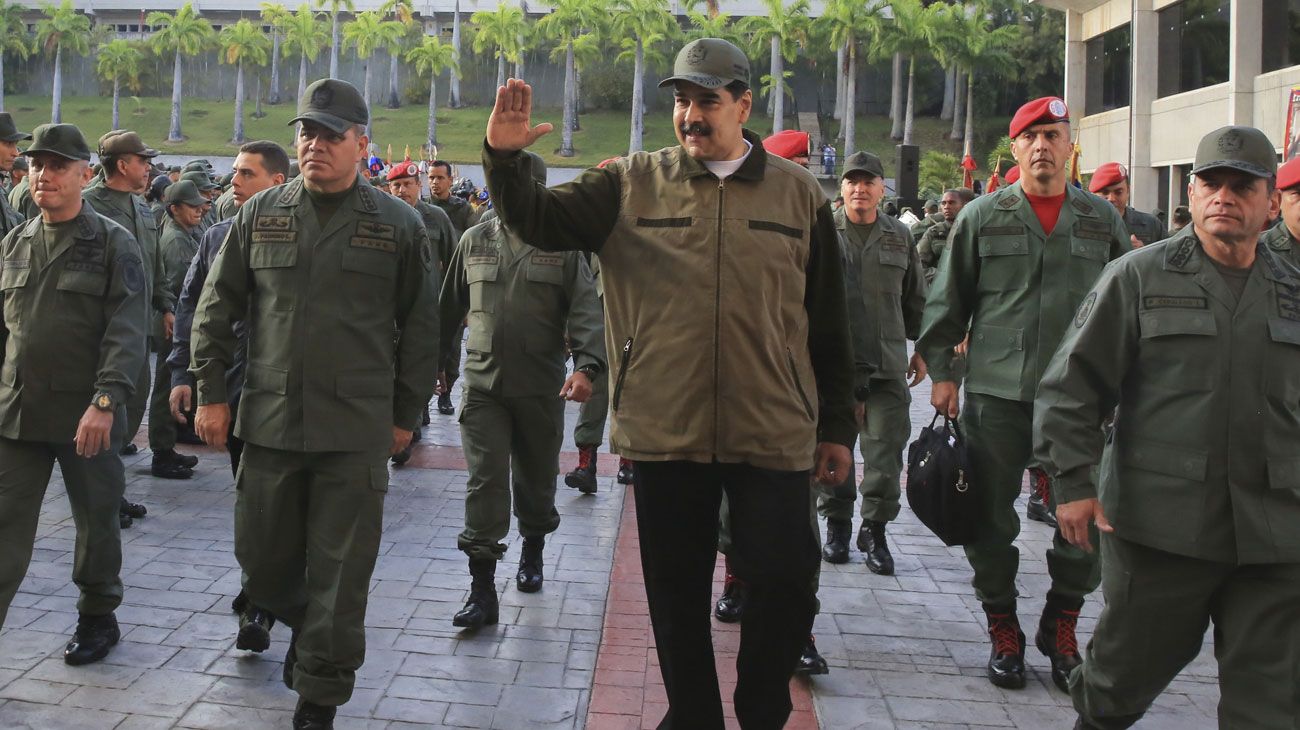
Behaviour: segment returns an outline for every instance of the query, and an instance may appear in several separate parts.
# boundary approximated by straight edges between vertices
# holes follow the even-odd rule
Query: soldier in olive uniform
[[[1112,262],[1083,301],[1042,380],[1035,409],[1036,450],[1051,472],[1062,533],[1075,545],[1092,550],[1099,528],[1104,605],[1083,664],[1068,682],[1081,729],[1118,730],[1135,724],[1183,667],[1200,653],[1207,627],[1213,621],[1220,690],[1218,727],[1293,730],[1300,722],[1300,460],[1300,271],[1259,240],[1261,226],[1279,206],[1272,179],[1277,164],[1273,144],[1257,129],[1239,126],[1216,129],[1200,141],[1188,189],[1193,229]],[[1114,411],[1114,429],[1104,446],[1095,433]]]
[[[365,613],[371,574],[378,554],[389,457],[406,446],[432,391],[437,354],[437,283],[433,250],[416,214],[409,206],[364,184],[356,170],[366,151],[369,111],[359,91],[348,83],[328,78],[311,84],[298,102],[297,155],[304,173],[298,180],[256,194],[241,207],[214,262],[196,310],[192,335],[192,365],[198,400],[196,430],[207,443],[224,447],[231,419],[225,384],[239,340],[233,325],[241,320],[247,327],[247,367],[235,433],[245,443],[237,480],[235,549],[248,599],[293,629],[283,680],[300,695],[294,728],[332,728],[336,707],[348,701],[365,654]]]
[[[886,524],[896,518],[900,509],[900,480],[903,450],[911,433],[909,388],[924,380],[927,366],[919,355],[907,356],[907,340],[918,338],[927,288],[911,234],[898,220],[878,214],[878,206],[885,193],[883,166],[877,156],[861,151],[846,158],[840,188],[846,204],[834,213],[834,221],[846,261],[845,274],[855,362],[855,410],[859,423],[864,475],[860,485],[862,522],[856,541],[872,573],[892,575],[895,567],[885,539]],[[827,522],[827,536],[821,552],[824,560],[831,563],[847,563],[855,497],[852,475],[820,500],[819,510]]]
[[[444,211],[450,219],[453,227],[454,241],[458,241],[467,229],[479,222],[479,216],[468,202],[450,192],[454,183],[452,166],[447,161],[435,160],[429,167],[429,185],[431,196],[431,203]],[[446,369],[440,373],[437,403],[438,412],[448,416],[455,412],[451,396],[451,390],[459,376],[460,359],[458,351],[454,357],[442,360]],[[458,342],[462,340],[464,331],[463,327],[456,331],[456,338]]]
[[[1128,169],[1116,161],[1099,166],[1094,172],[1089,182],[1089,191],[1109,201],[1120,214],[1130,235],[1130,243],[1135,248],[1155,242],[1166,237],[1164,225],[1153,215],[1138,210],[1128,205],[1131,191]]]
[[[220,189],[207,172],[194,170],[182,174],[181,179],[190,181],[194,184],[206,203],[200,220],[198,236],[217,222],[214,211],[215,207],[212,200]]]
[[[924,209],[924,214],[918,222],[910,226],[909,231],[914,240],[918,240],[927,231],[932,227],[944,221],[945,217],[941,210],[940,201],[933,199],[929,199],[925,202]]]
[[[39,214],[39,209],[33,200],[30,188],[30,176],[16,183],[8,194],[7,198],[10,206],[22,216],[25,220]]]
[[[444,364],[460,346],[454,335],[467,312],[470,320],[465,370],[466,388],[459,419],[469,475],[465,505],[465,525],[457,544],[468,556],[473,585],[467,604],[454,618],[454,625],[474,628],[497,623],[498,605],[494,582],[496,564],[505,554],[512,495],[523,543],[516,585],[524,593],[542,589],[544,537],[557,529],[561,520],[555,506],[558,457],[564,430],[564,400],[585,401],[591,392],[591,382],[606,371],[603,319],[591,271],[580,251],[549,253],[530,246],[495,218],[467,230],[451,259],[440,300]],[[577,368],[566,380],[566,331]],[[545,184],[545,166],[539,157],[532,155],[534,177]]]
[[[1276,179],[1276,187],[1280,194],[1280,217],[1278,223],[1264,232],[1260,240],[1281,257],[1300,266],[1300,157],[1295,157],[1278,168]]]
[[[932,283],[942,254],[947,244],[952,225],[961,209],[975,198],[974,192],[968,188],[954,188],[945,191],[940,200],[940,210],[943,219],[931,226],[922,234],[917,243],[917,250],[927,283]]]
[[[21,159],[17,142],[31,139],[31,135],[17,130],[10,114],[6,113],[0,113],[0,172],[12,174],[17,162]],[[27,217],[16,211],[5,195],[0,195],[0,235],[6,234],[24,221]]]
[[[958,386],[952,368],[952,350],[970,334],[965,385],[968,401],[960,413],[974,480],[981,493],[982,513],[971,517],[980,524],[975,541],[964,547],[974,572],[973,587],[986,612],[992,647],[987,669],[989,680],[1000,687],[1024,687],[1024,637],[1016,613],[1019,554],[1013,543],[1021,530],[1014,504],[1032,454],[1032,407],[1039,379],[1079,304],[1107,262],[1130,250],[1128,234],[1114,208],[1098,197],[1067,184],[1065,167],[1072,151],[1068,110],[1061,99],[1049,96],[1024,105],[1011,120],[1012,151],[1023,174],[1020,181],[974,201],[959,213],[928,299],[918,349],[928,365],[933,382],[932,405],[954,419],[959,413]],[[1096,588],[1099,577],[1095,557],[1066,542],[1057,530],[1046,560],[1052,584],[1036,638],[1037,647],[1051,660],[1053,680],[1060,686],[1079,659],[1073,630],[1085,596]]]
[[[122,599],[121,546],[117,510],[126,484],[119,450],[127,432],[125,405],[145,360],[145,276],[136,242],[127,231],[82,202],[81,190],[91,151],[76,126],[40,125],[28,150],[42,214],[7,234],[0,246],[0,497],[0,627],[30,562],[42,503],[54,463],[59,462],[76,530],[72,577],[79,590],[77,630],[65,650],[65,663],[79,665],[103,659],[120,636],[114,613]]]
[[[18,156],[13,160],[10,172],[8,184],[5,191],[6,203],[7,201],[7,193],[11,191],[28,176],[29,166],[25,157]]]

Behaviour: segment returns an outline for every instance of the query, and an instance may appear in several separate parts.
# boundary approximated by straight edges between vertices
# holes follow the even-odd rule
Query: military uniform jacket
[[[440,297],[441,341],[453,347],[459,344],[455,336],[459,323],[469,314],[467,356],[462,369],[468,387],[501,397],[555,397],[565,380],[566,358],[565,337],[567,332],[576,367],[594,365],[603,378],[606,367],[603,318],[592,275],[583,255],[577,251],[545,252],[514,239],[518,255],[507,241],[512,235],[497,219],[471,227],[462,238],[454,252]],[[440,359],[445,363],[458,353],[446,349]]]
[[[160,245],[160,251],[164,272],[164,285],[174,298],[179,298],[186,274],[199,248],[199,233],[197,228],[186,231],[169,216],[164,224]]]
[[[8,196],[8,202],[13,209],[26,220],[39,214],[39,209],[35,204],[30,191],[30,174],[12,188]]]
[[[424,226],[437,260],[437,270],[441,275],[446,270],[459,237],[454,231],[450,218],[442,209],[423,201],[417,201],[416,209]]]
[[[1168,237],[1164,227],[1156,217],[1128,206],[1123,216],[1123,221],[1130,235],[1136,236],[1144,246]]]
[[[446,201],[434,197],[430,203],[446,213],[451,221],[456,242],[471,227],[477,223],[478,217],[470,203],[455,195],[450,195]]]
[[[240,208],[208,277],[196,311],[192,336],[192,364],[199,405],[227,402],[226,373],[234,362],[239,339],[233,324],[243,319],[248,329],[248,363],[235,434],[242,439],[265,447],[304,452],[386,450],[392,445],[392,426],[413,431],[433,390],[438,349],[437,306],[438,284],[431,247],[414,210],[403,202],[375,190],[359,178],[322,230],[302,178],[257,194]]]
[[[233,217],[237,211],[238,207],[235,200],[233,187],[222,192],[213,203],[211,213],[214,217],[213,226],[217,222],[223,221]]]
[[[924,271],[927,282],[933,281],[937,267],[948,242],[948,237],[952,229],[952,224],[945,219],[928,228],[921,236],[916,246],[919,259]]]
[[[172,343],[172,349],[167,359],[171,372],[171,387],[185,386],[194,387],[194,379],[188,369],[191,361],[191,340],[195,310],[215,258],[233,222],[233,218],[227,218],[203,233],[198,249],[185,274],[177,304],[175,327]],[[241,320],[234,327],[238,342],[231,367],[226,371],[227,399],[233,405],[237,403],[242,389],[247,356],[246,328]]]
[[[844,254],[847,301],[855,361],[855,391],[869,387],[870,378],[901,379],[905,377],[908,361],[906,340],[918,337],[926,295],[926,285],[910,232],[896,219],[880,214],[865,240],[861,240],[848,221],[843,208],[834,212],[834,221]]]
[[[929,229],[945,220],[941,211],[935,213],[927,214],[918,221],[910,226],[909,231],[913,238],[918,238],[924,234]]]
[[[47,251],[41,239],[42,219],[34,218],[5,236],[0,246],[0,295],[4,315],[0,323],[0,437],[69,444],[73,439],[80,419],[97,391],[108,392],[118,404],[125,404],[134,389],[135,379],[146,363],[144,276],[137,244],[127,231],[84,204],[79,215],[70,224],[76,227],[71,240]]]
[[[9,202],[7,195],[0,194],[0,236],[6,235],[10,231],[18,227],[27,218],[16,210]]]
[[[151,320],[151,336],[159,341],[163,337],[161,314],[174,311],[175,297],[172,289],[166,286],[166,275],[159,245],[160,223],[154,219],[152,210],[140,196],[110,189],[100,181],[87,187],[83,192],[83,198],[93,206],[96,212],[116,222],[134,236],[138,244],[146,274],[145,298],[149,305],[147,310],[155,313]]]
[[[1053,488],[1059,501],[1071,501],[1098,496],[1118,536],[1164,551],[1218,562],[1264,563],[1300,561],[1300,319],[1300,275],[1262,243],[1239,302],[1193,234],[1146,246],[1111,264],[1084,301],[1042,381],[1035,416],[1038,455],[1057,478]],[[1113,432],[1102,456],[1096,428],[1117,405]],[[1100,488],[1089,471],[1100,461]]]
[[[952,350],[970,332],[966,390],[1017,401],[1032,401],[1040,378],[1079,305],[1107,262],[1132,249],[1127,230],[1114,207],[1099,197],[1069,185],[1053,234],[1046,236],[1018,182],[965,205],[957,217],[927,301],[918,347],[935,382],[953,381]]]
[[[1280,221],[1261,235],[1260,241],[1281,258],[1292,263],[1293,265],[1300,266],[1300,244],[1290,232],[1284,221]],[[1186,228],[1191,229],[1193,225]]]

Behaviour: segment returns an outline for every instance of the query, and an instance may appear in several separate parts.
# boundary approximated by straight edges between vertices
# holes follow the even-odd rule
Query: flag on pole
[[[973,188],[973,171],[978,167],[972,156],[966,154],[959,165],[963,171],[963,187],[970,189]]]
[[[404,153],[404,162],[411,162],[410,149],[409,144],[405,146]]]
[[[1080,169],[1080,165],[1081,147],[1076,136],[1072,151],[1070,163],[1071,167],[1070,174],[1070,182],[1074,187],[1082,189],[1082,183]]]
[[[391,166],[392,154],[392,146],[390,142],[387,147],[387,152],[385,160],[386,165]]]
[[[997,190],[1001,184],[999,173],[1001,165],[1001,158],[999,156],[989,179],[986,185],[985,192],[987,193],[991,193]]]

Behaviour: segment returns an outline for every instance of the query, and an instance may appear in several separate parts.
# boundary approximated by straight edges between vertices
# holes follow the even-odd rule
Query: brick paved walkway
[[[620,558],[633,567],[613,570],[625,492],[612,483],[613,459],[603,459],[600,494],[588,497],[561,487],[557,498],[563,526],[547,545],[547,586],[540,594],[521,595],[512,588],[518,536],[497,578],[503,604],[500,625],[471,636],[449,624],[469,588],[466,564],[454,541],[462,521],[464,466],[455,419],[438,416],[408,468],[394,470],[385,511],[385,531],[368,611],[368,651],[353,700],[341,709],[338,728],[597,728],[597,715],[642,714],[633,728],[658,720],[652,651],[639,651],[646,661],[613,659],[617,642],[635,636],[650,647],[640,611],[631,532]],[[231,550],[233,493],[225,455],[202,453],[197,476],[184,483],[149,477],[146,455],[128,460],[128,495],[150,506],[150,515],[123,533],[125,602],[118,612],[124,639],[104,663],[72,669],[61,662],[61,649],[76,620],[74,590],[69,578],[74,533],[58,473],[45,498],[33,562],[0,638],[0,728],[60,729],[231,728],[285,728],[296,697],[278,681],[287,633],[277,626],[269,652],[249,657],[233,649],[236,625],[228,604],[238,587],[238,569]],[[869,574],[856,550],[847,566],[824,566],[816,635],[833,671],[808,683],[821,728],[1069,728],[1068,698],[1050,686],[1045,660],[1030,649],[1031,685],[1020,692],[994,688],[982,678],[987,646],[962,553],[942,546],[905,511],[890,533],[899,573],[889,578]],[[1212,653],[1207,648],[1160,700],[1139,729],[1213,729],[1217,690]],[[1037,619],[1046,585],[1044,554],[1050,532],[1030,522],[1021,537],[1021,618],[1027,624]],[[640,703],[600,704],[606,686],[640,689]],[[715,624],[725,680],[735,629]],[[913,421],[928,420],[927,393],[918,388]],[[1085,606],[1082,630],[1090,632],[1100,604],[1095,598]],[[563,469],[573,465],[572,442],[567,441]],[[577,409],[569,407],[570,432]]]

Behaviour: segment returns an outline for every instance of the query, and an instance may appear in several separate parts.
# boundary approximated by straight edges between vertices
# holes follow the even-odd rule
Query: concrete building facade
[[[1300,0],[1031,0],[1066,13],[1065,94],[1082,151],[1081,168],[1086,173],[1111,160],[1126,164],[1132,173],[1132,204],[1139,209],[1169,211],[1186,201],[1186,176],[1202,135],[1226,124],[1252,125],[1264,131],[1283,154],[1292,87],[1300,87]]]

